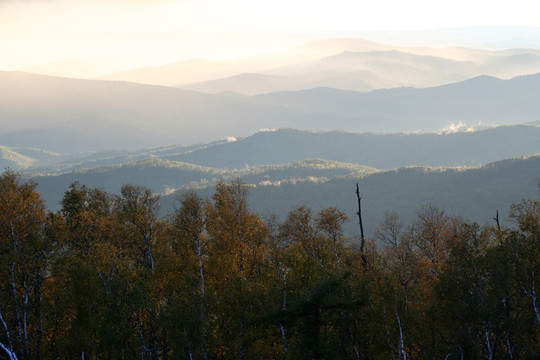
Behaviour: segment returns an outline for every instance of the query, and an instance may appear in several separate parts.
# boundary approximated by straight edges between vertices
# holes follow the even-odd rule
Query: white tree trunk
[[[205,282],[204,271],[203,256],[201,240],[200,236],[198,236],[197,241],[197,252],[199,263],[200,290],[200,309],[201,331],[201,344],[202,358],[205,360],[207,359],[206,338],[205,309]]]
[[[405,353],[404,347],[404,343],[402,327],[400,318],[396,306],[395,312],[399,328],[399,357],[400,359],[407,360],[406,351]]]
[[[525,294],[531,298],[533,303],[533,309],[535,313],[538,324],[539,326],[540,324],[540,312],[537,301],[537,295],[535,289],[535,277],[534,270],[532,270],[532,282],[530,291],[525,288],[521,282],[520,285]]]
[[[484,324],[484,332],[486,340],[486,345],[488,353],[488,359],[491,360],[493,359],[493,349],[490,343],[488,328],[487,324]]]
[[[16,355],[12,348],[9,348],[4,345],[5,344],[0,343],[0,349],[3,349],[8,355],[10,360],[18,360]]]

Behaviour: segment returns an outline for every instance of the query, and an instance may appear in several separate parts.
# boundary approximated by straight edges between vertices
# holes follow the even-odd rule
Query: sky
[[[449,1],[427,0],[334,0],[330,1],[310,0],[106,0],[0,0],[0,70],[13,70],[56,61],[94,57],[114,57],[120,63],[137,58],[140,63],[156,64],[176,59],[196,57],[223,60],[255,54],[295,45],[320,36],[343,36],[355,30],[382,31],[396,30],[417,31],[428,29],[479,26],[540,26],[540,6],[536,0],[457,0]]]

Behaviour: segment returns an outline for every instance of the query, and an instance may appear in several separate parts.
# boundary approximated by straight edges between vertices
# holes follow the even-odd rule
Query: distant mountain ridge
[[[168,87],[143,85],[124,82],[69,79],[20,73],[0,72],[0,118],[3,126],[0,132],[0,144],[13,147],[37,147],[57,152],[98,151],[123,148],[133,149],[178,143],[190,144],[234,137],[244,137],[266,128],[281,128],[288,127],[321,131],[334,130],[393,133],[398,132],[436,131],[461,124],[467,127],[479,124],[506,125],[537,121],[540,113],[540,103],[537,96],[540,91],[540,74],[523,76],[505,80],[484,76],[458,83],[425,89],[401,88],[364,93],[324,88],[293,92],[282,92],[252,97],[205,94]]]
[[[384,90],[376,90],[368,93],[364,93],[325,88],[291,92],[280,92],[257,96],[253,98],[266,104],[278,104],[293,110],[307,113],[326,114],[330,116],[348,116],[350,124],[362,122],[366,131],[386,132],[415,131],[411,129],[423,129],[423,131],[435,131],[450,125],[462,122],[469,125],[482,123],[487,124],[510,124],[511,119],[520,118],[523,122],[539,120],[540,108],[538,97],[540,90],[540,73],[526,76],[521,76],[506,80],[484,75],[456,83],[436,87],[419,89],[413,88],[400,88]],[[389,126],[385,129],[382,124]]]
[[[204,146],[189,152],[162,156],[168,160],[179,161],[214,167],[236,169],[266,164],[279,164],[311,158],[320,158],[328,160],[359,164],[382,169],[389,169],[411,165],[436,166],[477,166],[504,158],[540,153],[540,126],[532,125],[514,125],[466,132],[462,131],[438,134],[434,133],[420,134],[386,134],[341,132],[337,131],[327,132],[317,132],[288,129],[260,132],[233,142],[216,144],[212,146]]]
[[[314,158],[373,167],[380,169],[391,169],[411,165],[434,166],[477,166],[504,158],[540,153],[540,125],[528,124],[452,132],[407,134],[403,133],[391,134],[359,133],[334,131],[320,132],[285,129],[263,131],[244,138],[233,139],[189,145],[173,145],[164,147],[125,151],[112,151],[81,154],[55,154],[34,149],[22,148],[5,148],[10,152],[1,157],[13,169],[37,171],[41,173],[54,173],[87,169],[110,165],[118,165],[152,159],[189,163],[197,165],[222,169],[243,169],[255,166],[268,165],[277,165]],[[20,162],[11,162],[15,153],[21,158]]]
[[[317,40],[280,52],[226,62],[219,62],[200,59],[185,60],[160,66],[132,69],[102,76],[99,79],[120,80],[155,85],[175,86],[206,93],[235,92],[247,95],[255,95],[281,91],[294,91],[322,87],[366,92],[376,89],[402,87],[431,87],[460,81],[484,74],[502,78],[510,78],[520,75],[540,72],[540,52],[534,48],[508,49],[501,51],[461,47],[420,47],[392,45],[388,43],[379,43],[361,38],[331,38]]]
[[[24,137],[18,139],[19,143],[9,143],[13,132],[38,131],[56,126],[69,130],[67,126],[83,119],[92,131],[79,134],[75,131],[67,131],[61,136],[74,141],[82,136],[89,136],[98,146],[81,150],[102,150],[119,148],[116,143],[118,139],[126,140],[122,147],[134,149],[154,145],[165,145],[173,143],[192,143],[219,139],[234,135],[245,136],[267,126],[283,126],[294,123],[305,125],[312,120],[317,121],[318,116],[307,116],[284,109],[279,106],[250,103],[243,100],[224,96],[209,95],[173,88],[122,82],[71,79],[12,72],[0,72],[0,117],[3,123],[0,144],[19,147]],[[122,123],[128,124],[123,129],[131,128],[140,134],[133,140],[123,135]],[[44,139],[37,139],[37,133],[22,134],[27,137],[26,144],[33,144]],[[141,145],[139,140],[144,133],[155,139]],[[57,141],[51,141],[44,149],[53,150],[59,145]],[[102,143],[103,134],[110,137],[108,142]]]
[[[183,88],[208,93],[231,91],[247,95],[258,95],[282,91],[297,91],[320,87],[329,87],[337,89],[366,92],[377,89],[389,89],[399,87],[416,87],[420,88],[433,87],[458,82],[481,75],[488,75],[501,78],[507,78],[540,72],[540,54],[533,49],[498,52],[470,49],[431,49],[399,48],[381,45],[378,49],[359,51],[354,47],[342,47],[335,53],[327,52],[326,56],[301,63],[278,67],[254,74],[243,73],[196,83],[182,85]]]
[[[219,62],[200,59],[191,59],[165,65],[152,67],[128,70],[98,77],[101,80],[108,80],[127,81],[144,84],[167,86],[176,86],[183,83],[197,82],[234,75],[239,71],[239,66],[229,63]]]

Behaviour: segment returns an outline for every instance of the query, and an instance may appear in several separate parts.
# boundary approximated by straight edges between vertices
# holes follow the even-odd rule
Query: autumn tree
[[[51,291],[50,310],[57,320],[52,322],[56,329],[52,337],[60,353],[69,354],[70,357],[85,357],[90,358],[107,356],[112,357],[133,351],[133,330],[130,322],[131,316],[128,305],[132,292],[132,263],[129,256],[130,245],[122,235],[121,228],[114,213],[113,197],[99,189],[92,189],[74,182],[65,193],[62,202],[62,207],[55,221],[55,237],[61,249],[55,256],[55,265],[53,272],[55,281]]]
[[[19,176],[11,171],[6,171],[0,177],[0,275],[0,343],[0,348],[11,359],[41,359],[42,355],[43,331],[43,314],[42,293],[43,285],[47,275],[50,254],[54,247],[49,241],[45,233],[46,225],[46,217],[44,204],[36,190],[36,184],[31,182],[27,183],[23,182]]]
[[[168,279],[168,306],[166,318],[169,323],[169,337],[171,337],[171,344],[173,358],[180,358],[186,354],[191,358],[208,359],[207,337],[208,327],[207,265],[208,261],[205,210],[205,203],[195,192],[186,192],[181,198],[181,207],[174,212],[170,231],[171,237],[171,247],[173,256],[168,258],[170,275]]]
[[[260,217],[251,213],[248,207],[248,186],[237,180],[230,184],[218,183],[212,202],[207,204],[206,209],[208,240],[208,253],[209,259],[208,270],[213,282],[212,290],[215,306],[213,325],[219,338],[213,338],[214,351],[218,357],[242,359],[254,356],[254,351],[261,343],[255,340],[254,328],[250,326],[251,320],[264,306],[268,251],[267,242],[267,229]]]
[[[164,329],[157,324],[162,305],[163,285],[166,281],[163,277],[166,273],[163,268],[157,268],[158,259],[165,256],[169,250],[165,241],[164,233],[166,225],[158,216],[159,204],[159,196],[153,194],[151,190],[142,186],[128,184],[121,187],[121,195],[115,199],[115,214],[121,227],[122,236],[129,244],[130,251],[129,256],[136,266],[132,269],[134,280],[132,284],[133,294],[130,300],[130,306],[133,313],[135,326],[139,336],[139,354],[142,359],[148,359],[157,360],[166,353],[167,349],[163,342]]]

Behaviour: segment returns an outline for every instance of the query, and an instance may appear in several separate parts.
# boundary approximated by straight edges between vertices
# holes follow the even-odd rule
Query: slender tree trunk
[[[499,219],[499,214],[497,209],[496,214],[497,215],[493,218],[496,222],[497,227],[498,231],[502,231],[501,230]]]
[[[16,355],[12,348],[9,348],[4,345],[5,344],[0,343],[0,349],[3,349],[8,355],[10,360],[18,360]]]
[[[23,288],[24,292],[23,303],[23,320],[24,342],[24,358],[27,360],[30,358],[29,340],[28,331],[28,306],[29,300],[27,282],[27,275],[25,270],[23,277]]]
[[[403,358],[403,360],[407,360],[406,351],[405,353],[404,346],[404,341],[402,327],[401,321],[396,306],[395,312],[398,324],[399,330],[399,357],[400,359]]]
[[[392,342],[392,338],[390,332],[390,330],[388,322],[387,314],[385,305],[383,303],[383,312],[385,324],[387,339],[387,343],[392,354],[392,360],[394,360],[394,350]]]
[[[353,342],[353,347],[356,357],[357,360],[360,360],[360,356],[357,344],[353,334],[351,330],[349,330],[350,337],[352,342]]]
[[[144,337],[142,325],[138,312],[135,310],[133,313],[137,322],[137,325],[139,329],[139,335],[141,343],[140,348],[140,356],[141,360],[144,360],[145,356],[145,352],[147,349],[144,345]]]
[[[2,348],[8,355],[10,359],[11,360],[16,360],[17,358],[13,347],[13,343],[12,343],[9,329],[3,317],[1,311],[0,314],[0,321],[1,321],[4,328],[8,346],[3,345],[5,344],[0,343],[0,348]]]
[[[286,333],[284,328],[282,324],[279,325],[282,339],[282,341],[284,352],[287,356],[288,352],[288,347]]]
[[[359,219],[360,232],[361,242],[360,250],[362,259],[362,261],[364,268],[367,266],[367,258],[365,252],[365,240],[363,226],[361,211],[361,198],[359,190],[359,186],[357,182],[356,184],[356,191],[358,206],[358,210],[357,214]]]
[[[239,327],[239,331],[240,343],[238,349],[239,358],[240,360],[244,359],[245,354],[244,335],[244,321],[242,320],[241,319]]]
[[[509,354],[509,358],[512,360],[514,358],[513,355],[513,342],[511,339],[511,334],[507,332],[506,334],[506,338],[505,338],[507,349]],[[503,297],[502,301],[504,309],[506,316],[510,316],[507,306],[507,304],[506,297]]]
[[[36,345],[35,354],[37,360],[41,360],[42,333],[43,320],[42,307],[42,298],[41,289],[44,279],[46,269],[47,265],[47,259],[44,251],[42,251],[41,255],[39,256],[43,258],[43,262],[40,272],[39,265],[39,261],[37,261],[35,266],[34,285],[34,297],[37,302],[35,306],[36,324]]]
[[[285,273],[282,274],[283,284],[282,309],[284,311],[286,311],[287,307],[287,283],[285,279]],[[285,355],[286,354],[288,353],[288,346],[286,333],[284,328],[282,324],[280,322],[280,329],[282,340]],[[281,264],[280,266],[283,268]]]
[[[533,303],[534,312],[535,312],[538,324],[540,325],[540,314],[539,309],[537,303],[537,296],[534,287],[531,290],[531,296]]]
[[[21,356],[24,353],[23,346],[23,340],[22,327],[21,316],[19,308],[19,303],[17,295],[16,281],[15,274],[15,262],[12,262],[10,269],[11,278],[14,303],[14,307],[15,315],[17,326],[18,344]]]
[[[206,360],[207,358],[207,350],[206,346],[207,338],[206,340],[205,305],[205,282],[203,261],[203,257],[201,239],[198,235],[197,244],[197,249],[199,264],[200,290],[200,309],[201,331],[201,353],[203,359]]]
[[[488,327],[486,323],[484,323],[484,333],[486,341],[486,345],[488,353],[488,359],[491,360],[493,359],[493,349],[491,345],[489,336]]]
[[[509,358],[512,360],[514,358],[513,355],[513,345],[507,333],[506,340],[506,344],[509,355]]]
[[[314,313],[314,333],[313,356],[313,360],[317,360],[321,359],[320,338],[320,329],[321,325],[320,312],[320,300],[318,297],[315,302]]]
[[[191,343],[187,334],[186,328],[185,327],[183,328],[184,334],[184,335],[186,339],[188,346],[188,351],[189,359],[192,360],[193,360],[193,352]]]
[[[529,291],[524,287],[522,283],[520,283],[520,285],[524,293],[531,298],[533,305],[533,309],[535,313],[538,324],[539,326],[540,324],[540,311],[537,302],[537,295],[535,289],[535,278],[534,270],[532,270],[532,279],[531,290]]]

